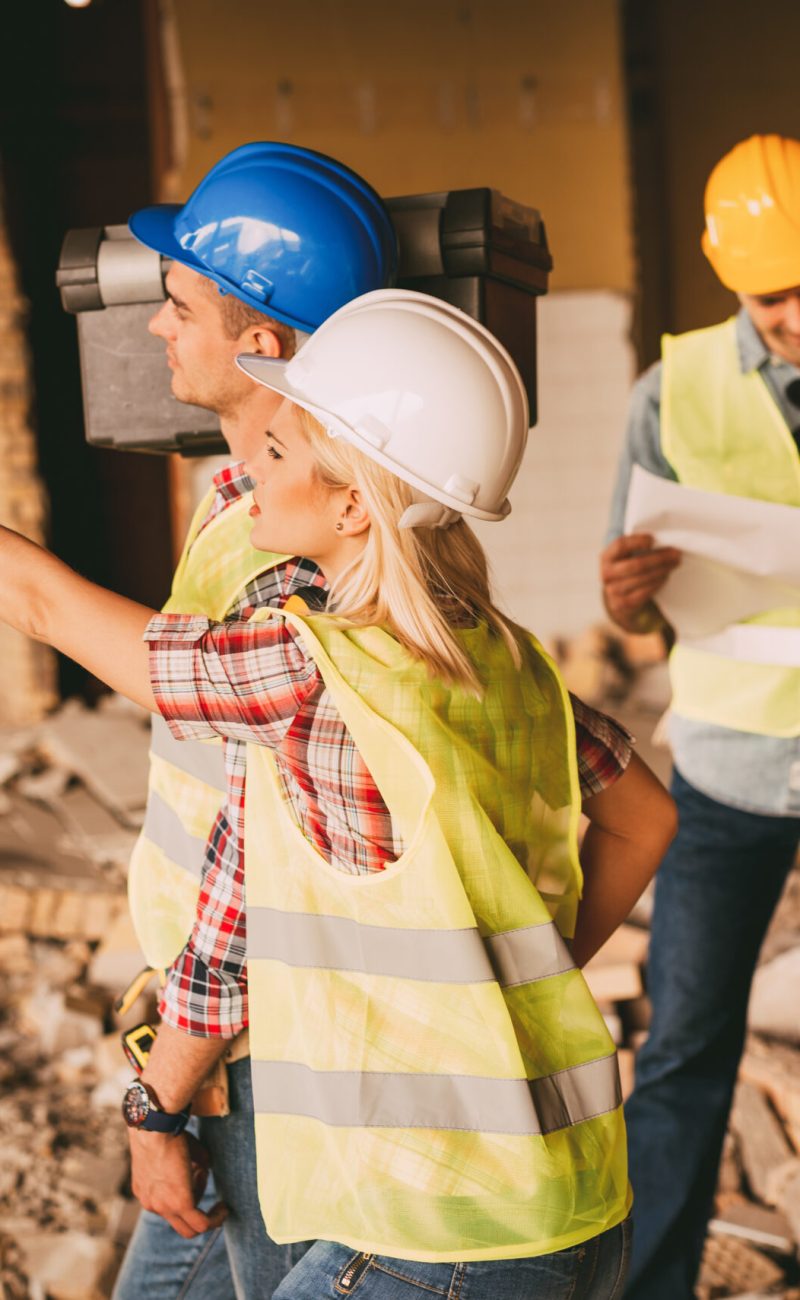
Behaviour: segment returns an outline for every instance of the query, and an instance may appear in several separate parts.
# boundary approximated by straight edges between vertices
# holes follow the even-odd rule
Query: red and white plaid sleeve
[[[203,616],[158,614],[151,619],[143,637],[150,645],[150,674],[152,687],[161,712],[177,739],[204,738],[217,734],[227,739],[277,748],[303,704],[318,687],[319,675],[315,662],[301,647],[292,629],[279,618],[264,622],[237,620],[214,624]]]
[[[615,719],[587,705],[577,697],[569,693],[575,721],[579,783],[582,799],[590,798],[613,784],[622,776],[630,761],[634,741],[627,729]]]
[[[248,1024],[243,846],[234,823],[239,820],[245,794],[245,741],[276,746],[289,728],[304,700],[318,688],[318,672],[282,621],[252,624],[236,621],[217,626],[198,616],[160,615],[152,620],[144,635],[150,646],[151,677],[159,707],[178,738],[203,737],[221,733],[225,739],[228,800],[217,818],[207,846],[193,934],[169,972],[159,1007],[162,1021],[191,1035],[233,1038]]]

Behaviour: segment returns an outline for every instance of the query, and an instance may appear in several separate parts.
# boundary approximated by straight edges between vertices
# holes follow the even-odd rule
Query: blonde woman
[[[502,615],[492,601],[484,556],[466,518],[503,519],[526,441],[528,414],[522,383],[508,355],[487,331],[457,311],[422,295],[385,290],[359,298],[331,318],[290,363],[240,357],[242,369],[286,397],[254,462],[254,545],[315,560],[329,584],[328,607],[320,613],[299,602],[228,625],[149,611],[86,583],[47,554],[4,530],[0,603],[7,620],[75,657],[114,687],[167,718],[177,737],[219,733],[229,742],[229,781],[239,792],[245,844],[247,973],[221,962],[215,974],[218,998],[233,983],[250,1036],[258,1197],[268,1232],[278,1243],[319,1239],[274,1293],[281,1300],[311,1300],[352,1294],[370,1300],[436,1295],[478,1300],[620,1296],[627,1264],[629,1197],[616,1053],[579,968],[623,918],[651,875],[675,829],[671,800],[620,740],[616,778],[583,792],[589,822],[580,868],[575,847],[580,798],[576,729],[613,742],[614,724],[570,701],[554,667],[533,638]],[[188,1237],[220,1220],[194,1209],[182,1126],[193,1091],[227,1042],[196,1030],[190,994],[209,910],[231,929],[231,883],[206,882],[193,941],[169,978],[164,1023],[145,1073],[126,1097],[137,1194]],[[238,1293],[256,1297],[259,1285],[235,1274]],[[202,1131],[214,1153],[213,1119]]]

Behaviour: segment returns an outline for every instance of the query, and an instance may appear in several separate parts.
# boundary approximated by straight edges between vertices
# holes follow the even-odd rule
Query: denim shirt
[[[670,737],[675,763],[684,778],[702,793],[732,807],[768,816],[800,816],[800,737],[782,738],[737,731],[670,713]],[[607,542],[622,534],[631,473],[634,463],[654,474],[675,481],[677,476],[662,453],[660,435],[661,362],[656,363],[640,377],[632,390],[626,435],[612,501]],[[788,385],[800,381],[800,369],[771,355],[743,307],[738,313],[736,329],[740,365],[743,373],[758,369],[796,441],[800,435],[800,404],[787,396]]]

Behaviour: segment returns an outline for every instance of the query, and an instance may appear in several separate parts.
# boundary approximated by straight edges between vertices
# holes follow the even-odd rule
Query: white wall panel
[[[531,433],[526,458],[511,495],[513,513],[501,524],[481,524],[477,530],[488,552],[498,592],[507,611],[540,636],[573,635],[604,616],[597,577],[598,557],[606,527],[610,499],[625,423],[628,396],[635,372],[635,355],[629,340],[630,306],[627,296],[606,292],[568,292],[549,295],[539,302],[539,423]]]

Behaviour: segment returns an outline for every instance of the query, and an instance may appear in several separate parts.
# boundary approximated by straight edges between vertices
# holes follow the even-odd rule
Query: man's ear
[[[280,358],[282,354],[282,346],[278,335],[267,327],[253,326],[244,331],[241,342],[247,345],[242,350],[273,358]]]

